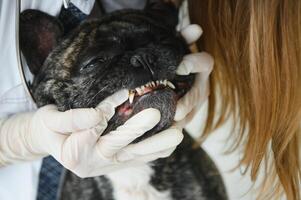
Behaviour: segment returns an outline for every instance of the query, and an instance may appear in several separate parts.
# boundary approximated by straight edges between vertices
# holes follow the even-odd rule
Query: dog
[[[161,120],[157,125],[134,142],[138,142],[171,126],[174,118],[177,100],[183,96],[192,86],[194,79],[194,75],[182,76],[176,76],[176,69],[185,54],[190,52],[182,36],[175,29],[177,22],[177,9],[174,4],[157,0],[149,1],[143,11],[130,9],[117,11],[103,16],[99,19],[85,21],[71,31],[65,31],[60,20],[37,10],[27,10],[21,13],[20,24],[20,44],[22,52],[31,71],[35,77],[31,87],[34,98],[39,107],[49,104],[56,104],[59,110],[63,111],[74,108],[95,107],[100,102],[120,89],[128,89],[130,94],[129,100],[116,108],[116,113],[109,122],[105,134],[115,129],[135,114],[146,108],[155,108],[161,111]],[[66,170],[61,183],[60,199],[69,200],[159,200],[188,200],[227,199],[226,191],[221,177],[216,167],[209,157],[201,148],[197,149],[192,148],[193,140],[186,132],[184,140],[170,157],[162,159],[134,168],[128,168],[103,176],[82,179]]]

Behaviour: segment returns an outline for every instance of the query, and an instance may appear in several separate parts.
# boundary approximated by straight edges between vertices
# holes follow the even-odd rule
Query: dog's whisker
[[[88,101],[88,106],[90,103],[90,102],[94,100],[97,96],[98,95],[109,86],[107,85],[101,89]]]

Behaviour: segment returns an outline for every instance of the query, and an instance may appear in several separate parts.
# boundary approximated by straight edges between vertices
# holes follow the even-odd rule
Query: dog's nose
[[[155,79],[155,72],[153,68],[154,60],[155,62],[155,57],[153,55],[147,54],[145,55],[135,55],[131,57],[130,62],[133,67],[137,67],[138,68],[142,67],[150,73],[153,79]]]

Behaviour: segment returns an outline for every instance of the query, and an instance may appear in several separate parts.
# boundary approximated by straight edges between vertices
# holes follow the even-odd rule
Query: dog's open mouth
[[[116,112],[112,119],[110,121],[108,127],[105,132],[106,133],[116,128],[127,120],[134,115],[143,110],[149,108],[155,108],[159,110],[161,114],[161,120],[149,133],[153,134],[168,127],[172,125],[178,99],[182,97],[191,87],[193,83],[194,79],[193,74],[188,76],[176,76],[176,78],[172,80],[161,80],[151,81],[133,89],[129,89],[129,99],[124,103],[117,107]],[[149,136],[149,134],[144,134],[147,135]]]
[[[153,81],[149,82],[144,85],[141,86],[134,89],[129,90],[129,100],[118,107],[118,114],[121,115],[125,115],[123,116],[130,115],[133,111],[134,106],[135,108],[136,103],[145,98],[148,98],[149,95],[155,95],[162,90],[166,90],[170,89],[175,90],[176,88],[174,84],[172,82],[165,79],[166,80],[161,80]]]

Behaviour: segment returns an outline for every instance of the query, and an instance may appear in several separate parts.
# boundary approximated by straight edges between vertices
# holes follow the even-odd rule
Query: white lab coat
[[[30,111],[36,108],[34,104],[27,95],[23,87],[18,69],[17,62],[16,47],[15,32],[16,0],[1,0],[0,3],[0,60],[0,118],[5,117],[20,112]],[[36,197],[38,182],[38,177],[41,165],[41,160],[23,163],[0,168],[0,200],[34,200]],[[63,0],[21,0],[21,10],[30,9],[37,9],[54,16],[58,15],[63,4]],[[71,2],[83,12],[89,14],[94,4],[94,0],[72,0]]]

